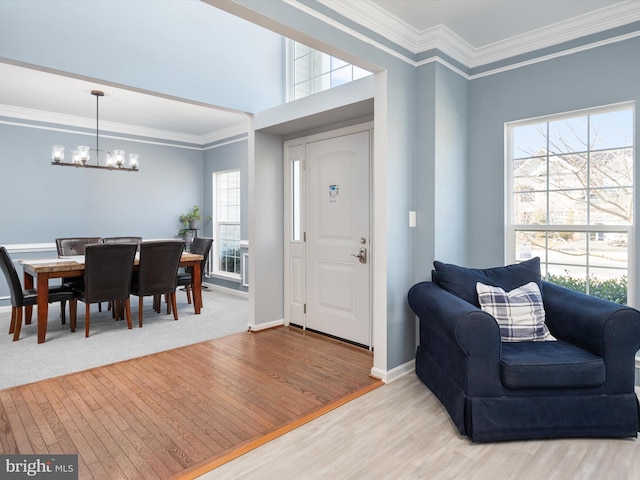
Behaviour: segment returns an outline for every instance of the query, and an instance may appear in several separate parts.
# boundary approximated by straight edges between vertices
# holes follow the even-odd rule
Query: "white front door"
[[[305,273],[306,327],[367,346],[371,346],[370,303],[370,192],[370,131],[355,133],[312,142],[305,144],[305,226],[306,234],[304,267]]]

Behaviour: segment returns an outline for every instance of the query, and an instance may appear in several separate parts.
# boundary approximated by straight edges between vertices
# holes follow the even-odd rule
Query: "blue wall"
[[[470,85],[469,128],[469,210],[467,218],[469,229],[468,251],[470,265],[479,267],[502,264],[504,260],[505,157],[504,146],[504,123],[512,121],[628,101],[640,102],[640,38],[635,38],[473,80]],[[636,118],[636,145],[640,139],[640,121]],[[640,168],[636,162],[636,185],[640,185]],[[639,195],[636,195],[635,212],[640,211]],[[640,298],[640,291],[636,286],[636,299]],[[639,266],[636,254],[636,272]]]
[[[113,150],[117,145],[128,152],[137,152],[140,156],[140,171],[134,173],[50,166],[51,144],[65,144],[68,150],[77,145],[93,144],[94,140],[84,135],[10,125],[0,124],[0,157],[2,161],[2,177],[13,181],[3,182],[0,191],[0,244],[51,243],[59,236],[109,236],[132,235],[154,238],[176,237],[179,216],[193,204],[202,204],[203,198],[202,174],[203,168],[203,152],[198,148],[181,148],[119,140],[101,139],[101,148]]]
[[[504,262],[504,122],[624,101],[640,100],[640,39],[636,38],[469,80],[434,62],[418,67],[307,14],[287,3],[256,0],[229,2],[252,10],[255,20],[303,35],[349,60],[385,72],[384,83],[377,83],[376,112],[385,111],[384,129],[376,130],[376,141],[384,150],[374,154],[386,158],[385,188],[387,272],[386,281],[386,344],[375,352],[385,356],[385,371],[410,361],[415,351],[415,319],[406,302],[406,292],[414,281],[427,278],[435,256],[471,266],[499,265]],[[196,14],[186,15],[176,2],[127,2],[125,16],[120,2],[0,2],[0,57],[12,59],[253,113],[282,103],[282,38],[201,3],[188,1]],[[120,194],[115,186],[123,185],[134,191],[133,178],[111,183],[103,176],[90,177],[89,187],[79,187],[73,170],[46,167],[49,183],[63,188],[48,191],[52,209],[61,203],[58,194],[65,189],[64,200],[77,208],[87,230],[100,227],[115,213],[104,205],[117,205],[122,214],[134,199],[143,204],[147,195],[171,209],[161,215],[153,211],[151,224],[172,233],[177,225],[159,227],[160,218],[173,219],[195,202],[211,203],[205,191],[216,153],[200,153],[200,167],[187,167],[177,159],[195,152],[141,151],[141,174],[148,171],[144,192]],[[274,285],[283,277],[280,249],[271,259],[279,232],[272,229],[259,238],[267,216],[256,218],[256,239],[265,243],[256,246],[265,256],[259,272]],[[282,168],[276,163],[278,138],[257,136],[255,171],[276,182]],[[15,158],[32,163],[48,157],[50,143],[64,143],[45,131],[34,134],[44,150],[28,150],[28,158],[17,151],[25,142],[8,143],[12,149],[2,162]],[[259,183],[255,201],[275,215],[282,215],[282,193]],[[308,0],[303,4],[339,21],[344,19],[318,2]],[[24,208],[54,229],[56,224],[44,216],[33,202]],[[7,173],[18,179],[35,170],[11,165]],[[1,222],[10,239],[18,237],[13,212],[10,223]],[[408,210],[418,211],[418,228],[408,228]],[[191,29],[211,31],[205,42],[196,39]],[[1,142],[19,134],[3,126]],[[259,148],[269,155],[267,164],[258,163]],[[169,28],[175,35],[164,41],[159,31]],[[12,186],[12,192],[34,189],[30,186]],[[145,212],[134,212],[129,218],[139,221]],[[276,319],[282,310],[274,309],[267,317]],[[159,163],[147,167],[147,155]],[[151,190],[157,189],[172,200],[167,200]],[[266,288],[259,293],[281,295]],[[126,35],[114,35],[114,25]]]
[[[19,0],[2,0],[0,4],[0,57],[169,95],[248,112],[254,112],[282,103],[284,96],[282,81],[284,44],[281,36],[196,0],[163,1],[143,0],[112,1],[106,0],[77,1]]]

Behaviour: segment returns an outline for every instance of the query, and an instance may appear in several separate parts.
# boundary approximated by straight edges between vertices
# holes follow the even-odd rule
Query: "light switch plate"
[[[414,211],[409,211],[409,227],[416,227],[416,212]]]

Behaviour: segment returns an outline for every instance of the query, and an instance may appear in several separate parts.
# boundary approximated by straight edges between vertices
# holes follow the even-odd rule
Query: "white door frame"
[[[304,144],[366,131],[370,132],[370,153],[369,166],[370,170],[369,191],[369,220],[370,226],[369,241],[370,245],[369,252],[373,252],[375,244],[373,222],[373,151],[373,121],[351,126],[285,141],[283,146],[284,176],[285,193],[284,198],[284,287],[284,325],[290,325],[292,318],[299,318],[302,313],[302,326],[306,329],[306,320],[302,311],[303,307],[299,299],[305,299],[304,284],[293,284],[292,276],[292,269],[304,269],[305,247],[303,239],[299,241],[292,241],[292,180],[290,163],[295,160],[301,160],[304,164]],[[369,297],[370,309],[369,328],[370,348],[372,348],[374,339],[373,310],[373,282],[369,281]],[[369,261],[370,279],[375,271],[375,255],[370,255]],[[301,169],[302,179],[301,184],[302,212],[304,212],[304,169]],[[304,216],[302,214],[301,231],[304,232]],[[302,270],[302,277],[304,281],[304,270]],[[300,324],[299,320],[292,323]],[[294,148],[298,146],[302,148]]]

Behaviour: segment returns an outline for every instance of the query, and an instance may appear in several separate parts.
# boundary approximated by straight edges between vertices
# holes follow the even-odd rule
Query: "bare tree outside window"
[[[549,280],[587,293],[623,303],[627,303],[628,255],[630,233],[633,226],[634,177],[633,107],[626,105],[621,107],[595,110],[571,116],[556,117],[532,122],[520,122],[508,125],[510,150],[508,156],[511,184],[509,242],[516,261],[537,256],[541,258],[544,276]]]

